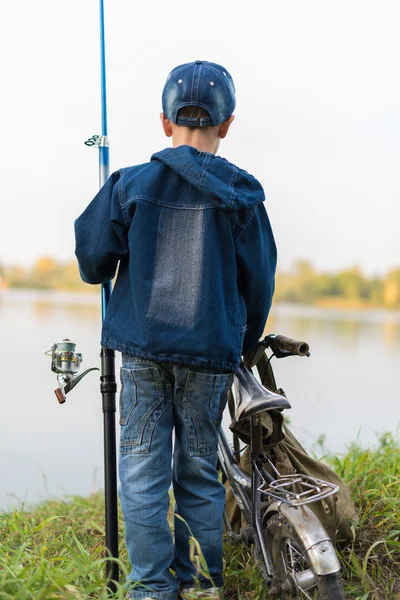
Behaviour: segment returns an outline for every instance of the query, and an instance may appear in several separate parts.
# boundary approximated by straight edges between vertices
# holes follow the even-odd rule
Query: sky
[[[288,269],[296,258],[308,259],[316,268],[330,271],[358,265],[368,274],[383,274],[400,263],[400,190],[399,167],[400,125],[400,38],[398,31],[400,4],[395,0],[334,0],[300,0],[270,1],[204,0],[192,4],[181,0],[134,2],[127,0],[105,0],[108,112],[111,170],[149,160],[151,154],[171,144],[163,134],[159,120],[162,87],[169,72],[175,65],[198,59],[224,64],[233,77],[237,92],[236,118],[226,139],[221,142],[219,154],[258,177],[265,190],[267,207],[278,247],[279,269]],[[73,223],[98,190],[98,150],[83,145],[86,139],[101,132],[100,109],[99,17],[97,0],[72,0],[62,3],[46,0],[8,2],[0,24],[2,142],[0,180],[2,193],[0,227],[0,264],[30,264],[43,254],[70,261],[74,255]]]

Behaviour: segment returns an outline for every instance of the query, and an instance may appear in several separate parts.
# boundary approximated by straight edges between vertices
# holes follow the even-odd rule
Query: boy
[[[121,483],[120,496],[126,531],[126,542],[132,567],[128,599],[141,600],[171,600],[197,598],[218,598],[222,584],[222,516],[226,495],[217,473],[217,438],[226,399],[242,354],[256,343],[263,332],[273,294],[277,250],[263,202],[265,198],[261,184],[249,174],[215,154],[234,118],[235,90],[229,71],[214,63],[197,61],[176,67],[168,77],[163,90],[161,121],[166,137],[172,137],[172,147],[152,155],[150,162],[116,171],[76,222],[76,252],[83,281],[99,284],[114,277],[119,262],[118,275],[104,321],[101,344],[122,352],[120,411],[121,436],[119,470]],[[189,541],[191,534],[199,542],[211,578],[198,576],[189,556]],[[175,500],[174,541],[167,522],[171,482]]]

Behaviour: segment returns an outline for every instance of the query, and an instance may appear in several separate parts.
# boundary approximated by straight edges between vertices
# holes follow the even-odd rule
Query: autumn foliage
[[[358,266],[331,273],[316,271],[308,261],[297,260],[291,270],[277,273],[274,301],[278,301],[307,304],[316,304],[329,307],[375,307],[400,308],[400,268],[391,270],[385,276],[367,277]],[[12,287],[57,290],[82,291],[93,291],[95,286],[90,286],[82,282],[76,260],[64,261],[59,261],[49,256],[43,256],[36,260],[32,267],[13,266],[6,268],[0,266],[0,287]]]

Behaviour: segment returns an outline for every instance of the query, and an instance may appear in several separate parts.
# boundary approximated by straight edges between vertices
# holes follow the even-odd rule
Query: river
[[[101,399],[97,373],[90,373],[67,397],[67,403],[59,405],[53,391],[56,386],[56,375],[50,371],[50,358],[44,354],[53,343],[67,337],[77,342],[77,351],[84,353],[82,368],[99,365],[99,345],[101,322],[98,298],[90,295],[18,290],[0,290],[0,303],[2,415],[0,423],[0,508],[27,506],[47,498],[78,494],[87,495],[103,486],[103,451]],[[380,311],[348,311],[280,304],[273,307],[268,324],[268,332],[288,335],[309,342],[311,358],[293,357],[281,360],[272,359],[278,385],[284,389],[292,404],[289,416],[291,429],[305,446],[320,455],[324,452],[343,453],[349,444],[358,440],[365,446],[375,444],[379,435],[387,430],[399,435],[400,411],[398,379],[400,348],[400,312]],[[324,447],[316,443],[324,435]],[[224,427],[229,423],[227,414],[224,419]]]

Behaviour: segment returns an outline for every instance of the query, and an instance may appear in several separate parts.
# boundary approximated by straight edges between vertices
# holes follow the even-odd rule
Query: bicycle
[[[238,465],[236,458],[241,452],[238,438],[234,435],[232,449],[222,428],[219,435],[218,460],[223,482],[228,480],[237,504],[247,525],[238,533],[234,532],[225,509],[224,522],[229,540],[234,544],[243,543],[254,548],[255,561],[270,594],[288,600],[299,598],[327,600],[344,600],[343,590],[340,580],[340,566],[333,543],[308,505],[313,502],[321,502],[338,491],[339,487],[329,482],[298,473],[291,475],[281,475],[275,466],[273,446],[267,447],[263,443],[263,432],[262,417],[267,412],[276,418],[291,405],[281,389],[277,389],[271,363],[272,356],[279,358],[295,355],[309,356],[308,344],[278,335],[267,335],[244,359],[235,377],[234,392],[230,390],[228,403],[231,415],[239,423],[249,422],[249,441],[251,461],[251,476],[247,475]],[[257,380],[252,371],[253,366],[257,367],[261,383]],[[269,358],[266,354],[267,348],[273,352]]]

